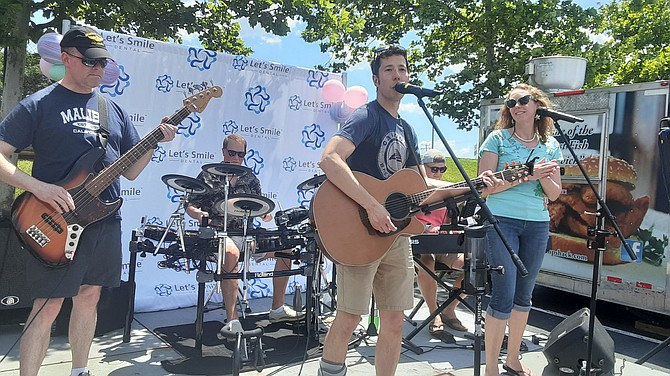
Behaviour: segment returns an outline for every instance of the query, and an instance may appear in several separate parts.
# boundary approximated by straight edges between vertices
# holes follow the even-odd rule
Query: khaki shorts
[[[351,314],[360,315],[369,314],[371,295],[374,292],[377,309],[387,311],[402,311],[412,309],[414,304],[413,293],[414,270],[413,257],[410,249],[408,237],[399,236],[386,254],[379,260],[371,264],[360,266],[351,266],[337,265],[336,269],[337,275],[337,309]]]

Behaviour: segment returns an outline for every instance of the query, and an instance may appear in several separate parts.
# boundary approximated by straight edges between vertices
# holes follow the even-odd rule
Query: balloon
[[[49,72],[50,68],[54,65],[51,63],[50,63],[44,59],[42,58],[41,57],[39,64],[40,69],[44,76],[50,79],[51,78]]]
[[[106,67],[101,81],[101,85],[111,85],[115,83],[118,78],[120,74],[120,70],[118,64],[114,61],[110,60]]]
[[[52,65],[49,69],[49,78],[55,81],[58,81],[62,79],[65,75],[65,68],[63,64],[54,64],[56,65]]]
[[[345,92],[345,88],[343,84],[337,80],[331,79],[326,81],[322,89],[322,94],[325,100],[331,103],[335,103],[340,102],[344,99]]]
[[[355,109],[361,106],[366,103],[368,99],[368,95],[367,91],[364,87],[360,86],[354,86],[348,89],[347,89],[344,95],[344,102],[350,109]]]
[[[338,123],[344,122],[351,114],[351,110],[346,106],[345,106],[343,102],[339,102],[333,104],[330,109],[330,115],[331,119]]]
[[[55,33],[48,33],[39,38],[37,45],[37,49],[39,54],[41,58],[52,64],[61,64],[61,51],[60,42],[62,38],[62,35]]]

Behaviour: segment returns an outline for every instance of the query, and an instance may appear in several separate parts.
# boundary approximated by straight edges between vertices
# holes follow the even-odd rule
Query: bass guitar
[[[421,234],[425,226],[413,216],[420,212],[420,205],[432,204],[423,202],[436,192],[437,196],[443,188],[426,189],[425,181],[417,171],[412,169],[401,169],[386,180],[380,180],[360,172],[354,172],[355,177],[372,196],[387,209],[397,230],[390,233],[383,233],[374,229],[368,219],[366,210],[327,180],[316,190],[310,210],[316,228],[315,239],[320,249],[333,263],[351,266],[366,265],[379,259],[386,253],[398,236],[408,236]],[[511,182],[532,174],[532,164],[516,164],[494,174],[499,179]],[[469,187],[465,181],[445,187],[449,190]],[[477,189],[485,188],[482,177],[471,180]],[[469,189],[462,192],[468,193]],[[440,199],[432,203],[444,200]]]
[[[38,260],[50,267],[60,267],[68,264],[73,260],[81,234],[87,226],[108,217],[117,211],[122,203],[122,197],[108,203],[99,199],[100,194],[142,157],[155,148],[157,144],[164,136],[158,126],[134,146],[111,164],[95,174],[94,167],[106,151],[101,148],[95,148],[79,157],[65,178],[56,184],[68,190],[75,204],[75,209],[62,214],[29,192],[25,192],[16,199],[12,206],[12,223],[22,243]],[[191,113],[203,111],[211,98],[222,96],[222,89],[218,86],[214,86],[183,100],[183,107],[169,118],[166,123],[177,125]]]

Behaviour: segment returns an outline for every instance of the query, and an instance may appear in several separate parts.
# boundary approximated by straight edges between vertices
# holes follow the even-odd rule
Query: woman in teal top
[[[507,325],[509,329],[507,356],[503,369],[511,374],[530,375],[530,371],[521,364],[519,351],[531,304],[532,291],[541,266],[549,236],[549,213],[547,207],[548,200],[554,200],[560,195],[561,187],[559,163],[562,159],[560,145],[553,136],[553,119],[540,117],[535,113],[538,106],[551,107],[549,100],[542,91],[530,85],[519,84],[507,96],[494,130],[480,147],[479,171],[491,170],[498,171],[513,163],[523,163],[538,156],[533,175],[511,183],[507,182],[495,188],[487,197],[487,205],[498,221],[502,233],[530,273],[525,277],[521,277],[497,232],[492,228],[487,233],[487,258],[490,266],[504,266],[505,274],[493,273],[491,299],[487,309],[485,342],[486,350],[486,376],[499,376],[498,358]]]

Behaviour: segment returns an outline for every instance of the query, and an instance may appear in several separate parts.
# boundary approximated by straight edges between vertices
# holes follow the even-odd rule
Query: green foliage
[[[289,31],[289,19],[310,13],[314,2],[297,0],[292,1],[274,0],[253,1],[239,0],[223,1],[139,0],[76,0],[62,1],[0,0],[0,14],[4,15],[0,23],[0,46],[16,45],[18,35],[15,24],[17,16],[22,9],[28,6],[31,15],[41,14],[47,21],[40,24],[31,21],[28,36],[35,43],[43,33],[59,30],[64,20],[76,20],[106,30],[160,40],[173,40],[180,43],[182,32],[192,33],[199,32],[204,46],[209,49],[236,54],[251,54],[251,50],[245,47],[240,37],[239,19],[246,17],[252,27],[258,25],[266,31],[285,36]]]
[[[444,91],[443,95],[430,101],[429,105],[437,116],[448,115],[463,129],[471,129],[478,124],[478,107],[481,99],[501,96],[524,78],[524,66],[531,57],[555,55],[583,56],[594,44],[589,38],[588,30],[595,28],[597,12],[592,8],[585,10],[568,0],[484,0],[480,1],[462,0],[394,0],[387,1],[371,0],[321,0],[313,18],[306,18],[308,26],[303,35],[306,40],[320,43],[322,50],[328,50],[340,61],[327,68],[340,69],[369,59],[371,46],[378,44],[398,43],[402,37],[416,35],[411,43],[409,57],[415,83],[420,84],[419,75],[438,83],[435,87]]]
[[[40,56],[37,54],[27,54],[25,74],[22,92],[23,92],[23,98],[47,86],[53,82],[43,75],[39,66]]]
[[[601,10],[601,18],[597,31],[606,34],[608,38],[601,47],[590,54],[590,61],[596,62],[599,68],[593,78],[592,85],[596,86],[611,83],[621,84],[634,83],[666,79],[670,77],[670,31],[668,27],[670,23],[670,2],[666,0],[625,0],[625,1],[607,3]]]

